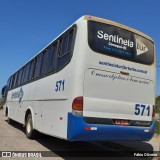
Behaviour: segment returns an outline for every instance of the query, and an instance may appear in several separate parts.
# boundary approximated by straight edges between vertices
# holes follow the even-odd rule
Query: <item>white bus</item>
[[[152,39],[146,35],[136,30],[118,23],[104,19],[91,16],[83,16],[50,43],[10,77],[7,84],[7,89],[4,95],[6,100],[4,109],[4,113],[8,118],[8,122],[16,121],[24,125],[26,129],[26,136],[31,139],[36,137],[37,131],[49,135],[71,141],[89,141],[124,140],[138,140],[143,141],[150,140],[154,133],[154,122],[153,122],[155,98],[155,65],[156,61],[155,54],[154,43]]]

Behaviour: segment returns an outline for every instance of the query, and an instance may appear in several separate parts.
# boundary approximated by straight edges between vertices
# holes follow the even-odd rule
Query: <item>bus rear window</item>
[[[88,21],[88,42],[91,49],[96,52],[110,56],[111,56],[131,61],[148,65],[152,64],[154,60],[154,46],[153,42],[145,38],[130,31],[111,25],[93,21]]]

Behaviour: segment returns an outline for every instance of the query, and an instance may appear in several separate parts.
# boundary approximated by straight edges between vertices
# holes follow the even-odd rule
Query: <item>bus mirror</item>
[[[1,92],[2,98],[2,100],[4,103],[7,97],[8,86],[6,85],[2,88]]]

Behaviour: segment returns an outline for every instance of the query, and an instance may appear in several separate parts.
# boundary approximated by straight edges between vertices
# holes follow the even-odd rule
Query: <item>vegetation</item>
[[[160,120],[156,120],[155,123],[155,133],[159,135],[160,133]],[[160,116],[160,97],[159,95],[156,99],[156,113],[159,113]]]
[[[160,133],[160,121],[158,120],[156,121],[155,122],[155,133],[159,135]]]
[[[0,110],[3,109],[3,104],[4,103],[0,102]]]
[[[159,95],[156,99],[156,113],[160,113],[160,97]]]

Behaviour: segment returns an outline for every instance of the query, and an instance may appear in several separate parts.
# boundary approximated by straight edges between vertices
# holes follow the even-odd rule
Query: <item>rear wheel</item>
[[[26,122],[26,137],[30,139],[34,139],[35,138],[37,133],[36,130],[33,129],[33,125],[32,116],[31,114],[28,114]]]
[[[8,124],[13,124],[14,121],[7,116],[7,120]]]

